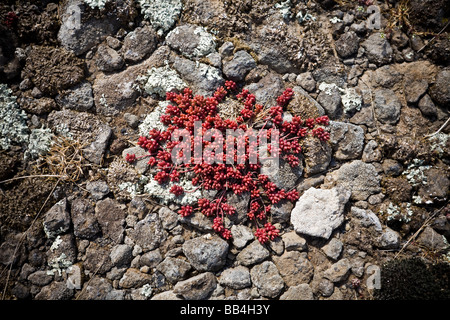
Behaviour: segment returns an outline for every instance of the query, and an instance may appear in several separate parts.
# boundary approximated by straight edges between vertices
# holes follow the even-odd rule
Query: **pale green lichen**
[[[390,202],[386,210],[386,217],[387,221],[401,221],[405,223],[407,223],[411,221],[411,217],[413,216],[413,211],[411,208],[411,204],[409,203],[406,204],[405,210],[402,210],[399,206],[395,205],[391,202]],[[385,214],[385,212],[380,210],[380,214]]]
[[[286,1],[278,3],[275,4],[274,7],[279,10],[280,13],[283,18],[283,19],[288,20],[292,17],[291,8],[292,5],[290,0],[286,0]]]
[[[170,30],[180,16],[182,9],[182,4],[181,0],[137,0],[145,19],[149,20],[152,27],[156,30],[159,35],[162,35],[169,30]]]
[[[333,83],[330,84],[323,82],[319,84],[319,90],[331,96],[334,90],[338,90],[341,96],[341,101],[343,108],[344,114],[349,114],[355,111],[361,110],[362,106],[362,98],[360,94],[358,94],[355,88],[342,88]]]
[[[427,177],[424,172],[432,167],[429,165],[423,165],[424,161],[424,160],[417,159],[413,159],[413,161],[403,173],[402,173],[410,184],[415,187],[422,185],[426,185],[427,183]]]
[[[62,254],[58,257],[48,261],[48,265],[50,266],[51,270],[47,271],[48,274],[53,274],[58,271],[59,276],[61,276],[63,271],[67,270],[67,269],[73,265],[71,261],[67,260],[67,257],[65,253],[60,253]]]
[[[12,91],[4,84],[0,84],[0,147],[4,150],[9,150],[12,145],[22,145],[28,143],[29,131],[27,124],[27,117],[24,111],[20,109],[16,101],[16,97],[12,95]]]
[[[32,129],[29,138],[27,149],[24,154],[24,160],[35,159],[39,157],[46,154],[50,149],[53,143],[53,139],[54,135],[49,128],[45,129]]]
[[[155,94],[160,96],[164,98],[167,92],[173,91],[174,89],[181,90],[188,86],[179,76],[176,71],[172,69],[167,65],[166,66],[157,68],[154,67],[149,70],[146,75],[138,78],[139,82],[143,83],[143,89],[149,94]]]
[[[450,136],[449,134],[445,134],[445,133],[440,132],[428,138],[431,143],[430,148],[431,151],[437,152],[438,155],[441,156],[444,154],[444,149],[446,148],[448,140]]]

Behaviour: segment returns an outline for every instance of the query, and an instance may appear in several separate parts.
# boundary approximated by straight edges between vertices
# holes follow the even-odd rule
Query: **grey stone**
[[[89,246],[86,250],[85,259],[83,265],[84,269],[92,273],[96,272],[95,273],[99,275],[106,274],[112,267],[112,265],[110,257],[110,253],[111,247],[107,246],[102,246],[94,242],[90,242]]]
[[[250,266],[250,265],[258,263],[264,260],[270,256],[269,252],[265,247],[260,244],[258,240],[255,240],[246,247],[237,255],[236,260],[240,263],[245,266]]]
[[[144,219],[139,221],[135,226],[134,229],[128,230],[127,234],[135,243],[141,247],[144,252],[150,251],[158,248],[161,243],[166,239],[158,213],[153,212],[148,214]]]
[[[106,199],[98,201],[95,208],[95,215],[102,231],[103,237],[115,243],[122,240],[124,231],[124,225],[126,214],[117,201],[110,198],[106,198]]]
[[[437,73],[436,78],[434,85],[430,89],[430,95],[434,101],[436,103],[442,106],[448,106],[450,103],[450,68],[444,68]]]
[[[230,192],[227,196],[227,203],[234,208],[235,208],[236,212],[233,216],[229,216],[230,220],[234,222],[235,224],[239,224],[247,220],[247,216],[250,198],[250,193],[248,192],[244,192],[238,195],[233,192]]]
[[[338,88],[334,87],[329,90],[323,91],[320,92],[317,98],[317,101],[325,110],[330,119],[335,119],[339,117],[342,112],[341,96]]]
[[[341,253],[342,252],[343,244],[341,241],[335,238],[332,238],[326,245],[322,247],[322,251],[330,258],[334,260],[337,260]]]
[[[374,103],[375,115],[378,121],[388,124],[396,124],[400,116],[401,104],[398,98],[393,90],[389,89],[377,89],[374,94]]]
[[[60,107],[65,108],[72,109],[78,111],[88,111],[93,107],[94,103],[91,83],[87,82],[83,82],[72,88],[64,91],[64,92],[56,96],[55,101]]]
[[[218,50],[219,54],[224,57],[226,56],[230,56],[233,52],[234,50],[234,46],[232,42],[227,41],[222,44],[222,45]]]
[[[133,268],[128,268],[124,275],[122,277],[119,282],[119,286],[125,289],[136,288],[138,288],[151,283],[151,276],[147,274],[141,272],[137,269]]]
[[[164,229],[169,230],[173,229],[177,224],[179,215],[175,212],[171,210],[167,207],[161,207],[158,212],[162,225]]]
[[[117,267],[126,266],[130,264],[133,257],[132,253],[133,247],[129,245],[125,244],[120,244],[115,246],[114,246],[110,254],[111,262],[113,265]]]
[[[340,57],[343,58],[347,58],[351,56],[356,54],[358,52],[359,44],[359,38],[355,32],[353,31],[348,31],[340,36],[340,37],[335,43],[336,50]]]
[[[342,122],[330,121],[330,142],[333,147],[334,155],[337,160],[348,160],[355,159],[360,157],[363,150],[364,142],[364,130],[359,126],[347,123]]]
[[[263,105],[276,105],[276,98],[283,93],[284,89],[284,83],[281,77],[277,73],[270,72],[257,82],[252,83],[244,87],[246,89],[251,93],[255,95],[256,102]]]
[[[177,27],[168,34],[166,38],[167,44],[173,49],[179,52],[184,56],[188,58],[201,58],[215,51],[216,44],[213,36],[200,26],[190,24],[186,24]]]
[[[368,197],[373,194],[379,193],[381,190],[380,182],[381,180],[375,167],[371,164],[365,163],[360,160],[353,160],[352,162],[346,163],[337,170],[329,173],[326,175],[324,185],[326,187],[331,187],[335,185],[338,185],[351,191],[351,199],[356,200],[367,200]]]
[[[327,297],[331,296],[333,294],[334,288],[334,283],[329,280],[325,278],[322,278],[317,286],[318,290],[322,296]]]
[[[278,188],[282,189],[289,190],[295,187],[297,181],[302,175],[303,171],[303,167],[300,162],[298,167],[293,167],[287,162],[280,158],[279,157],[278,161],[270,159],[262,161],[262,166],[260,170],[260,173],[267,176],[271,182],[273,182]]]
[[[182,300],[184,299],[180,298],[171,290],[172,291],[167,291],[159,293],[155,295],[150,299],[152,300]]]
[[[238,267],[225,269],[221,274],[219,281],[220,284],[229,287],[233,289],[241,289],[246,288],[251,286],[251,280],[250,273],[248,268],[244,266],[236,266]]]
[[[213,227],[213,223],[211,219],[210,219],[200,212],[195,212],[189,216],[185,217],[178,215],[178,221],[184,224],[186,224],[194,228],[204,232],[209,232],[213,230],[212,225]]]
[[[53,274],[50,274],[43,270],[39,270],[29,275],[27,278],[33,285],[42,286],[44,286],[50,283],[53,279]]]
[[[178,282],[174,287],[174,293],[182,296],[185,300],[202,300],[207,298],[215,289],[217,285],[217,280],[213,273],[209,272],[205,272],[193,277],[183,281]]]
[[[223,72],[226,77],[231,80],[236,81],[242,81],[245,77],[249,71],[256,67],[256,63],[252,56],[243,50],[238,50],[234,55],[232,59],[228,61],[223,64]]]
[[[328,279],[332,282],[334,283],[339,282],[345,279],[348,275],[351,268],[350,261],[346,258],[344,258],[335,263],[329,268],[324,272],[324,277]]]
[[[125,62],[121,55],[115,50],[104,44],[98,46],[95,61],[95,63],[99,70],[106,72],[110,72],[121,69],[124,65]]]
[[[270,213],[272,219],[272,223],[278,223],[287,222],[289,221],[291,212],[293,207],[293,203],[284,199],[279,202],[271,205]]]
[[[185,255],[194,268],[199,271],[216,271],[223,267],[226,261],[226,257],[228,253],[229,247],[227,242],[217,236],[211,236],[210,234],[185,241],[182,247]]]
[[[45,232],[48,238],[53,238],[60,234],[64,233],[69,230],[71,222],[70,213],[69,215],[67,199],[65,198],[58,202],[51,208],[45,213],[43,224]]]
[[[50,248],[47,252],[47,263],[52,269],[56,270],[60,273],[61,271],[66,269],[70,266],[76,261],[77,257],[77,251],[75,243],[75,239],[72,233],[66,233],[68,234],[58,235]]]
[[[428,94],[426,94],[419,100],[418,107],[422,113],[424,115],[428,117],[436,117],[438,112],[437,113],[437,108],[433,102],[431,98]]]
[[[110,191],[110,190],[106,182],[101,180],[97,180],[95,181],[89,181],[86,185],[86,189],[90,192],[91,196],[94,200],[100,200],[107,196]]]
[[[133,114],[129,113],[125,113],[123,116],[124,119],[131,128],[135,129],[138,127],[139,123],[139,117]]]
[[[298,251],[288,251],[279,257],[273,257],[273,260],[286,285],[289,286],[295,286],[304,283],[308,283],[312,280],[314,273],[314,267],[312,263],[307,259],[306,253],[301,253]]]
[[[400,245],[400,237],[399,233],[393,230],[388,227],[387,226],[383,232],[382,232],[381,236],[377,238],[377,245],[382,249],[395,249],[399,247]]]
[[[379,161],[382,159],[382,155],[380,150],[378,148],[377,150],[378,144],[375,140],[369,140],[364,148],[362,155],[362,161],[367,162],[374,162]]]
[[[102,277],[97,276],[93,276],[92,279],[84,284],[83,289],[77,299],[82,300],[123,300],[124,296],[124,292],[121,290],[115,290],[112,285],[110,281]]]
[[[142,60],[152,53],[156,49],[157,41],[157,35],[153,28],[149,26],[145,26],[143,27],[139,27],[134,30],[126,35],[123,42],[122,50],[125,61],[132,63],[136,63]]]
[[[89,200],[80,198],[76,198],[78,199],[73,200],[71,206],[71,213],[74,232],[75,236],[85,239],[91,239],[97,235],[100,231],[100,227],[95,216],[95,212],[93,207]]]
[[[300,86],[304,89],[309,92],[311,92],[315,91],[316,85],[316,81],[315,81],[311,72],[300,73],[296,78],[296,84]]]
[[[417,239],[417,244],[425,246],[425,247],[430,250],[441,251],[445,251],[448,247],[449,249],[449,245],[445,237],[434,230],[431,227],[427,226],[420,234],[418,238]]]
[[[163,257],[159,249],[155,249],[155,250],[150,251],[143,254],[140,259],[140,265],[144,265],[149,267],[152,268],[156,267],[163,259]]]
[[[325,171],[328,167],[331,161],[332,153],[332,149],[329,143],[321,141],[319,139],[312,137],[305,137],[303,145],[303,152],[305,160],[305,176],[308,177],[319,173]]]
[[[393,176],[397,176],[401,174],[403,170],[403,166],[397,161],[392,159],[385,159],[382,164],[383,172],[388,175]]]
[[[366,55],[369,60],[369,62],[374,63],[379,66],[385,64],[389,63],[392,59],[393,55],[393,51],[391,46],[390,46],[389,42],[386,38],[382,36],[382,34],[377,32],[370,35],[361,45],[366,49]]]
[[[222,74],[220,70],[212,66],[207,65],[203,63],[197,63],[188,59],[176,57],[172,66],[190,86],[195,93],[200,95],[209,96],[213,95],[213,94],[217,88],[224,84],[225,80],[223,79]]]
[[[68,300],[73,296],[74,292],[74,291],[70,289],[66,286],[65,282],[53,282],[48,285],[42,288],[40,292],[35,296],[35,300]]]
[[[314,300],[314,297],[313,292],[309,285],[305,283],[295,286],[291,286],[287,291],[280,296],[280,300]]]
[[[251,269],[250,273],[252,282],[262,296],[270,298],[274,298],[281,294],[285,284],[277,268],[273,262],[269,261],[265,261],[260,264],[256,265]]]
[[[164,274],[164,275],[169,282],[174,283],[181,280],[185,279],[188,273],[192,269],[191,264],[186,261],[182,259],[170,257],[166,257],[155,269],[159,271]]]
[[[431,168],[425,172],[426,180],[433,183],[422,184],[419,189],[418,194],[424,201],[432,200],[430,201],[440,200],[444,201],[447,197],[449,191],[450,185],[450,181],[445,172],[441,170],[433,168]]]
[[[335,229],[341,225],[344,220],[344,208],[350,197],[351,193],[348,189],[339,188],[327,189],[322,189],[310,188],[300,197],[291,213],[291,221],[297,233],[328,239],[333,231]]]
[[[303,251],[307,250],[307,244],[305,239],[297,234],[296,232],[292,231],[286,233],[282,235],[282,239],[284,243],[285,250],[288,251],[292,251],[294,250],[299,251]]]
[[[133,155],[133,153],[136,157],[136,161],[135,161],[129,165],[134,167],[139,174],[143,174],[147,171],[149,167],[148,162],[148,158],[149,152],[143,148],[139,146],[134,146],[136,147],[131,147],[127,148],[122,151],[122,155],[123,159],[126,159],[127,154]]]
[[[380,232],[382,231],[382,227],[381,223],[378,218],[377,215],[370,210],[367,210],[355,207],[351,207],[351,214],[360,220],[362,226],[367,227],[374,226],[375,230]]]
[[[65,49],[73,51],[76,55],[80,55],[86,52],[90,49],[104,40],[108,35],[112,35],[119,29],[120,25],[117,19],[117,16],[111,15],[102,19],[91,18],[86,19],[87,14],[86,15],[85,4],[80,0],[69,0],[62,9],[61,20],[61,26],[58,33],[58,40]],[[87,21],[82,21],[84,19]]]
[[[99,128],[99,132],[96,140],[91,143],[87,148],[83,149],[84,154],[83,154],[86,159],[91,162],[95,164],[101,164],[103,160],[104,155],[109,142],[109,140],[112,135],[112,129],[107,126],[103,126],[105,127]]]
[[[407,102],[412,104],[416,104],[423,95],[427,92],[428,86],[428,82],[424,79],[407,79],[405,82],[405,95]]]
[[[232,242],[234,246],[238,249],[242,249],[246,246],[248,242],[254,239],[254,236],[252,231],[249,227],[242,225],[233,225],[230,230],[232,235]]]

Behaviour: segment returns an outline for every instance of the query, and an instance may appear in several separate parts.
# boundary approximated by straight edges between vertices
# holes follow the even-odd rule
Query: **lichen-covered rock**
[[[67,199],[65,198],[55,204],[50,210],[46,212],[43,223],[44,229],[48,238],[55,238],[56,236],[65,232],[70,228],[71,222],[70,213],[69,215]]]
[[[95,61],[95,63],[100,70],[106,72],[110,72],[121,69],[125,62],[122,56],[115,50],[111,48],[106,44],[98,45]]]
[[[106,199],[98,201],[95,208],[95,216],[98,222],[104,237],[113,242],[117,242],[123,240],[124,226],[124,222],[126,215],[125,211],[123,209],[117,201],[110,198],[106,198]]]
[[[141,12],[144,16],[144,18],[149,20],[153,28],[157,31],[159,35],[162,35],[170,29],[174,25],[180,14],[182,10],[183,4],[181,0],[138,0],[140,7]]]
[[[359,38],[355,32],[353,31],[349,31],[341,35],[339,39],[335,42],[336,50],[340,57],[345,58],[347,58],[357,53],[358,52],[359,44]]]
[[[216,43],[213,35],[209,33],[201,26],[188,24],[177,27],[168,34],[166,38],[167,44],[173,49],[179,52],[185,57],[195,59],[202,58],[215,51]]]
[[[72,88],[66,90],[60,94],[56,96],[55,100],[58,105],[62,108],[72,109],[78,111],[88,111],[93,107],[94,103],[91,83],[87,82],[83,82]]]
[[[297,233],[328,239],[333,231],[335,229],[341,225],[344,220],[344,208],[350,197],[351,193],[348,189],[339,188],[327,189],[322,189],[310,188],[300,197],[291,213],[291,221]]]

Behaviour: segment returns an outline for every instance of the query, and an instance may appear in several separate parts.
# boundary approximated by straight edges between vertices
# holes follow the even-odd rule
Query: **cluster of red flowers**
[[[3,22],[4,25],[10,29],[12,29],[16,24],[18,20],[18,17],[15,12],[11,11],[7,13],[5,18]]]
[[[283,113],[294,93],[291,88],[286,89],[276,100],[278,105],[269,108],[265,115],[261,113],[265,107],[256,103],[256,97],[244,89],[234,97],[244,105],[236,120],[224,119],[218,114],[218,106],[232,91],[236,91],[236,84],[232,81],[226,81],[224,86],[218,88],[212,97],[194,96],[191,89],[187,88],[180,93],[168,92],[165,97],[171,104],[167,106],[165,112],[160,118],[162,123],[168,127],[164,132],[152,129],[147,136],[139,138],[138,145],[148,151],[148,164],[156,169],[155,179],[158,183],[179,182],[180,176],[189,172],[194,186],[208,190],[217,190],[217,197],[213,200],[202,198],[198,200],[196,205],[183,205],[178,213],[185,217],[197,211],[209,217],[214,217],[213,229],[225,239],[231,239],[231,231],[225,227],[224,216],[236,214],[236,210],[227,201],[226,195],[232,192],[237,195],[248,192],[251,199],[247,217],[256,224],[255,236],[262,244],[278,236],[279,231],[269,222],[271,206],[283,200],[296,201],[299,197],[298,191],[280,189],[266,176],[259,173],[260,163],[250,163],[251,152],[256,152],[250,146],[248,136],[245,137],[245,154],[239,156],[235,149],[226,153],[205,152],[201,161],[194,156],[187,162],[184,154],[178,154],[184,161],[180,164],[171,161],[172,150],[181,143],[174,135],[175,130],[186,130],[191,137],[189,146],[191,151],[200,146],[204,150],[215,143],[223,144],[221,150],[226,151],[227,144],[215,136],[213,142],[201,139],[208,129],[216,129],[218,133],[224,134],[227,129],[240,129],[247,131],[257,118],[265,123],[263,128],[267,130],[267,138],[271,137],[271,129],[277,129],[281,134],[279,141],[280,156],[294,167],[299,165],[299,155],[302,151],[300,140],[310,134],[324,141],[329,140],[329,135],[322,126],[327,126],[329,121],[327,116],[303,120],[298,116],[294,116],[291,121],[283,121]],[[173,185],[169,191],[176,196],[181,196],[185,192],[181,186]],[[126,160],[130,162],[136,161],[135,155],[127,155]],[[226,161],[231,154],[234,165]],[[201,121],[201,127],[194,126],[197,121]],[[273,151],[270,144],[267,148],[269,152]],[[209,158],[224,161],[207,161]]]

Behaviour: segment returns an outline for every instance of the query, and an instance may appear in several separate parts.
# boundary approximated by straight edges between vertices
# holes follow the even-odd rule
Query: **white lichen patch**
[[[215,41],[214,36],[207,32],[204,28],[199,26],[194,30],[194,34],[198,35],[199,37],[199,42],[193,53],[193,57],[202,57],[207,55],[215,51],[216,46],[216,42]]]
[[[442,156],[446,147],[450,135],[440,132],[428,138],[431,144],[430,146],[430,150],[438,153],[439,156]]]
[[[169,30],[170,30],[180,16],[182,9],[182,0],[137,0],[138,4],[140,5],[141,11],[145,19],[149,20],[152,27],[156,30],[159,35],[162,35]]]
[[[403,211],[398,205],[395,205],[391,202],[390,202],[385,213],[382,209],[379,213],[383,216],[385,214],[387,221],[401,221],[405,223],[407,223],[411,221],[411,217],[413,216],[413,211],[410,203],[406,204],[406,206]]]
[[[92,9],[98,8],[100,9],[104,9],[105,5],[109,0],[84,0],[85,3],[89,5]]]
[[[167,101],[161,101],[155,109],[150,113],[149,113],[139,126],[139,134],[142,136],[147,136],[149,132],[151,129],[155,129],[163,131],[167,130],[167,126],[161,123],[160,117],[164,114],[166,108],[169,104],[169,102]]]
[[[361,95],[358,94],[354,88],[348,88],[341,91],[341,100],[343,107],[343,112],[347,114],[354,111],[358,111],[361,109],[362,105],[362,99]]]
[[[201,189],[195,186],[189,181],[185,179],[180,179],[180,181],[175,183],[171,182],[160,184],[156,181],[150,175],[150,182],[144,186],[145,193],[150,195],[156,198],[163,204],[167,205],[170,203],[174,203],[180,205],[187,205],[195,203],[198,199],[202,198],[202,194]],[[170,188],[174,185],[178,185],[182,187],[185,191],[182,195],[176,196],[169,192]]]
[[[414,159],[413,161],[403,173],[402,173],[410,184],[415,187],[422,185],[426,185],[427,183],[427,177],[424,172],[432,167],[429,165],[423,165],[424,161],[419,159]]]
[[[292,17],[291,8],[292,5],[290,0],[286,0],[286,1],[278,3],[275,4],[274,7],[279,10],[280,13],[283,18],[283,19],[288,20]]]
[[[139,77],[137,80],[143,83],[143,89],[149,94],[154,94],[158,95],[163,98],[164,98],[167,92],[175,90],[181,90],[188,86],[179,76],[177,72],[166,65],[167,66],[156,68],[154,67],[147,71],[147,75]]]
[[[50,149],[53,143],[53,139],[54,135],[49,128],[45,129],[32,129],[29,138],[28,145],[27,149],[24,154],[24,160],[39,158],[38,157],[46,154]]]
[[[67,257],[65,253],[61,253],[59,257],[52,259],[48,261],[48,265],[52,269],[47,272],[49,274],[53,274],[58,271],[58,275],[61,276],[63,271],[65,271],[73,265],[71,261],[66,259],[68,258]]]
[[[0,84],[0,148],[4,150],[9,150],[12,145],[19,145],[28,143],[29,130],[27,123],[27,117],[24,111],[20,109],[16,101],[16,97],[12,95],[12,91],[4,84]]]
[[[348,114],[354,111],[358,111],[361,109],[363,101],[361,96],[355,88],[342,88],[333,83],[329,84],[329,83],[322,82],[319,86],[319,90],[329,95],[332,95],[333,91],[338,90],[341,96],[341,101],[343,108],[344,113]]]

